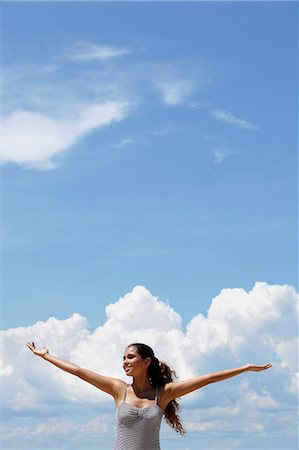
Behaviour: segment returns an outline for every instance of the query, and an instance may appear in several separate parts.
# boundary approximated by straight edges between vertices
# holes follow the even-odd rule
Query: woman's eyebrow
[[[127,358],[125,357],[128,356],[126,357],[131,356],[135,356],[135,354],[133,353],[128,353],[128,354],[123,356],[123,359]]]

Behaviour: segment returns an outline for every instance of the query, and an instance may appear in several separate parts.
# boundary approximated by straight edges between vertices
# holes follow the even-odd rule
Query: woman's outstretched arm
[[[81,367],[71,362],[65,361],[50,354],[47,347],[43,347],[43,349],[39,350],[35,346],[34,342],[29,342],[25,345],[35,354],[41,357],[45,360],[53,364],[59,368],[67,372],[77,376],[83,380],[93,385],[99,389],[113,396],[117,402],[118,397],[122,394],[124,382],[118,379],[104,376],[87,369]]]
[[[209,384],[230,378],[248,371],[259,372],[265,370],[273,366],[270,364],[260,366],[252,364],[247,364],[241,367],[234,368],[196,377],[186,380],[178,382],[172,382],[165,385],[164,389],[164,393],[163,397],[169,401],[187,394],[191,392]]]

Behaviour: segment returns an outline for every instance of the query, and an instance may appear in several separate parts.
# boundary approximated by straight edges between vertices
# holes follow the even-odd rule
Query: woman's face
[[[151,362],[150,358],[143,359],[139,353],[138,352],[136,347],[132,346],[131,346],[126,349],[123,359],[123,367],[125,371],[127,376],[134,376],[143,374],[148,371],[148,366],[149,366]]]

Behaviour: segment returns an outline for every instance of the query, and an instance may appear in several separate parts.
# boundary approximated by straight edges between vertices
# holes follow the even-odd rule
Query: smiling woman
[[[173,377],[177,375],[165,363],[160,361],[156,358],[152,349],[147,345],[139,343],[135,343],[128,346],[125,353],[123,366],[127,376],[132,376],[134,380],[132,387],[134,394],[139,397],[138,392],[139,388],[136,384],[136,378],[141,380],[141,392],[147,392],[144,390],[148,388],[148,392],[153,394],[153,387],[156,388],[155,395],[155,404],[158,404],[157,400],[159,394],[159,403],[160,407],[164,413],[165,418],[168,424],[181,434],[185,434],[185,431],[180,421],[178,414],[178,409],[179,409],[177,401],[173,399],[166,403],[162,399],[161,395],[159,393],[159,387],[164,386],[173,381]],[[146,406],[142,400],[141,403],[135,401],[133,396],[132,403],[137,406]]]
[[[117,410],[117,426],[114,450],[160,450],[160,426],[163,415],[169,425],[182,435],[185,431],[178,416],[178,404],[176,399],[191,392],[211,383],[227,379],[248,371],[258,372],[270,368],[271,364],[260,366],[249,364],[239,367],[192,378],[184,381],[174,382],[172,377],[176,374],[164,363],[159,361],[150,347],[144,344],[136,343],[131,344],[126,348],[123,359],[123,367],[127,376],[132,376],[133,382],[129,385],[120,379],[103,376],[74,364],[50,355],[47,346],[40,350],[36,348],[34,342],[27,342],[27,346],[32,352],[55,365],[61,369],[74,375],[93,385],[99,389],[113,396]]]

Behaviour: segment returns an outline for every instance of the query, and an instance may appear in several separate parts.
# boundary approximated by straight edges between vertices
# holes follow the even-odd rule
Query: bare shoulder
[[[174,382],[169,382],[171,383],[167,383],[159,388],[158,397],[158,404],[164,412],[168,404],[172,399],[173,401],[173,386]]]
[[[190,393],[197,389],[198,389],[208,384],[209,380],[206,376],[201,376],[179,381],[171,382],[164,385],[159,395],[161,409],[165,409],[161,406],[164,405],[166,407],[169,402],[175,399]]]
[[[127,385],[127,383],[120,379],[115,378],[114,381],[114,392],[113,396],[115,400],[116,404],[118,404],[123,400],[124,396],[125,389]]]

